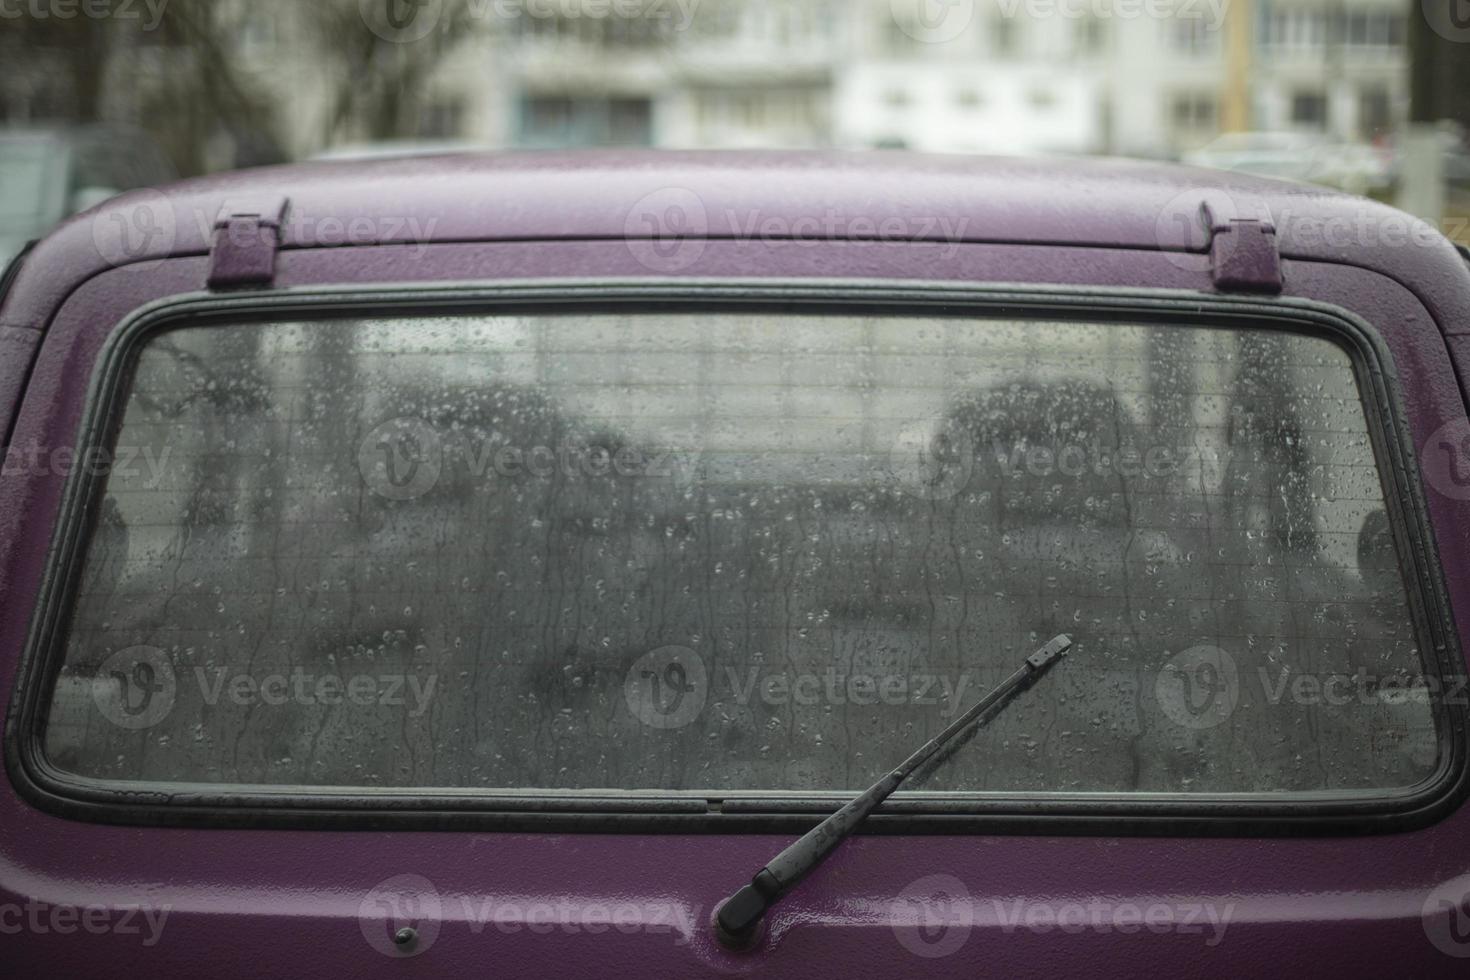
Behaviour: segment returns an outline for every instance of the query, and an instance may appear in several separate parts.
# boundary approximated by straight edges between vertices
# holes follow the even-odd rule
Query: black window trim
[[[1350,355],[1383,482],[1386,506],[1408,585],[1409,604],[1429,677],[1461,677],[1464,665],[1391,357],[1382,337],[1365,321],[1343,308],[1301,299],[1217,296],[1174,290],[1055,286],[1027,287],[904,280],[570,279],[402,287],[303,287],[256,293],[183,295],[134,310],[108,337],[94,367],[77,446],[91,448],[111,441],[134,358],[145,340],[167,329],[224,322],[394,316],[516,312],[769,310],[784,313],[843,312],[874,315],[1053,319],[1278,330],[1330,339]],[[125,825],[255,828],[634,833],[800,833],[847,798],[844,793],[743,792],[717,798],[658,790],[625,793],[485,791],[135,783],[84,778],[54,768],[44,756],[45,715],[62,654],[61,639],[102,482],[79,469],[68,479],[5,730],[5,764],[15,788],[35,807],[66,818]],[[1470,792],[1466,707],[1435,703],[1440,764],[1434,776],[1412,788],[1378,796],[1318,796],[1143,794],[902,794],[869,819],[869,833],[1275,836],[1380,834],[1428,827],[1458,808]]]

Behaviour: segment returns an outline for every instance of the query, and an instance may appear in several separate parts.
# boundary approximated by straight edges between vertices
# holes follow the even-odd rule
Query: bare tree
[[[163,36],[159,39],[171,52],[166,58],[169,68],[149,91],[142,117],[185,173],[197,173],[208,169],[206,153],[211,139],[228,138],[233,146],[230,162],[239,166],[281,161],[284,157],[277,131],[276,111],[270,99],[247,80],[239,69],[236,40],[239,25],[228,6],[213,0],[170,0],[159,29]]]
[[[326,74],[337,81],[328,112],[325,135],[330,142],[347,137],[375,140],[415,136],[419,115],[424,109],[433,75],[444,59],[485,27],[466,0],[316,0],[303,8]]]
[[[39,118],[64,122],[83,122],[98,118],[108,52],[118,33],[117,24],[96,18],[21,17],[0,19],[0,64],[5,65],[7,99],[0,103],[0,115],[29,122]]]
[[[239,70],[233,38],[236,24],[228,18],[239,9],[208,0],[170,0],[155,23],[135,17],[24,17],[4,20],[5,30],[0,36],[0,61],[15,84],[6,86],[15,96],[8,117],[35,123],[119,123],[135,125],[149,134],[184,175],[208,170],[208,147],[217,137],[230,137],[235,147],[232,164],[268,162],[282,158],[271,101],[252,87]]]

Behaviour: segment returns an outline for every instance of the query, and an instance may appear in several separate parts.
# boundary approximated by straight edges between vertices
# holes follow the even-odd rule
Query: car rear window
[[[76,776],[143,783],[707,794],[863,789],[1058,632],[1078,643],[1064,665],[912,785],[913,792],[1352,795],[1416,786],[1436,772],[1438,745],[1425,672],[1352,355],[1325,336],[1191,325],[716,310],[239,322],[169,329],[139,343],[106,451],[81,462],[94,478],[84,559],[69,598],[43,741],[50,764]]]

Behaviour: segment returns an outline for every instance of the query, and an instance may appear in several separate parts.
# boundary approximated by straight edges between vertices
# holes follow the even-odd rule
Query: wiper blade
[[[738,891],[721,904],[715,917],[716,933],[721,943],[735,949],[747,947],[755,937],[758,925],[769,908],[816,867],[843,840],[852,834],[872,811],[885,801],[910,775],[956,735],[978,720],[985,712],[1012,695],[1043,673],[1073,645],[1070,636],[1060,634],[1027,658],[1020,668],[882,779],[781,852]]]

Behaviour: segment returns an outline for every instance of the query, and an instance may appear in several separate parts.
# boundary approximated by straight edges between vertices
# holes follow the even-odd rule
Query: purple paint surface
[[[17,975],[98,976],[689,976],[754,974],[824,976],[1464,976],[1470,965],[1430,941],[1423,913],[1437,886],[1456,896],[1470,890],[1470,812],[1463,808],[1427,829],[1389,836],[1277,839],[995,836],[855,838],[773,911],[764,943],[741,956],[717,948],[705,926],[715,904],[789,841],[788,837],[249,831],[122,827],[71,821],[37,811],[0,780],[0,907],[42,917],[43,927],[11,931],[0,913],[0,960]],[[34,372],[0,369],[0,415],[24,393],[11,444],[72,444],[99,347],[121,318],[148,301],[204,290],[210,225],[229,199],[282,188],[293,198],[276,270],[276,287],[364,283],[485,282],[542,278],[883,279],[1076,285],[1214,293],[1202,238],[1191,238],[1188,220],[1203,199],[1224,196],[1243,218],[1268,209],[1285,259],[1283,297],[1336,304],[1375,325],[1392,353],[1415,446],[1466,414],[1460,379],[1470,373],[1470,270],[1448,244],[1397,244],[1354,233],[1344,240],[1319,230],[1405,221],[1391,209],[1313,189],[1148,165],[1011,163],[923,158],[601,154],[266,170],[133,195],[72,221],[36,250],[0,311],[7,334],[44,331]],[[0,698],[9,703],[65,478],[0,476]],[[405,873],[423,877],[439,900],[438,933],[412,958],[383,953],[364,937],[359,918],[379,883]],[[640,216],[672,189],[703,207],[702,241],[670,268],[650,268]],[[1470,504],[1430,492],[1428,500],[1456,622],[1470,624]],[[900,897],[927,898],[957,879],[972,897],[959,948],[938,957],[935,935],[911,928]],[[170,234],[119,259],[106,230],[109,216],[165,202]],[[1032,908],[1138,910],[1104,927],[1056,928],[1015,918]],[[816,237],[783,247],[747,234],[752,217],[825,222]],[[1150,908],[1201,906],[1194,931],[1150,929]],[[111,927],[96,934],[56,909],[106,906]],[[906,229],[910,242],[869,240],[855,218]],[[167,915],[155,944],[143,913],[121,928],[122,908]],[[617,910],[636,910],[659,928],[618,929]],[[1208,909],[1230,914],[1226,938],[1213,946]],[[923,222],[944,215],[954,236]]]

